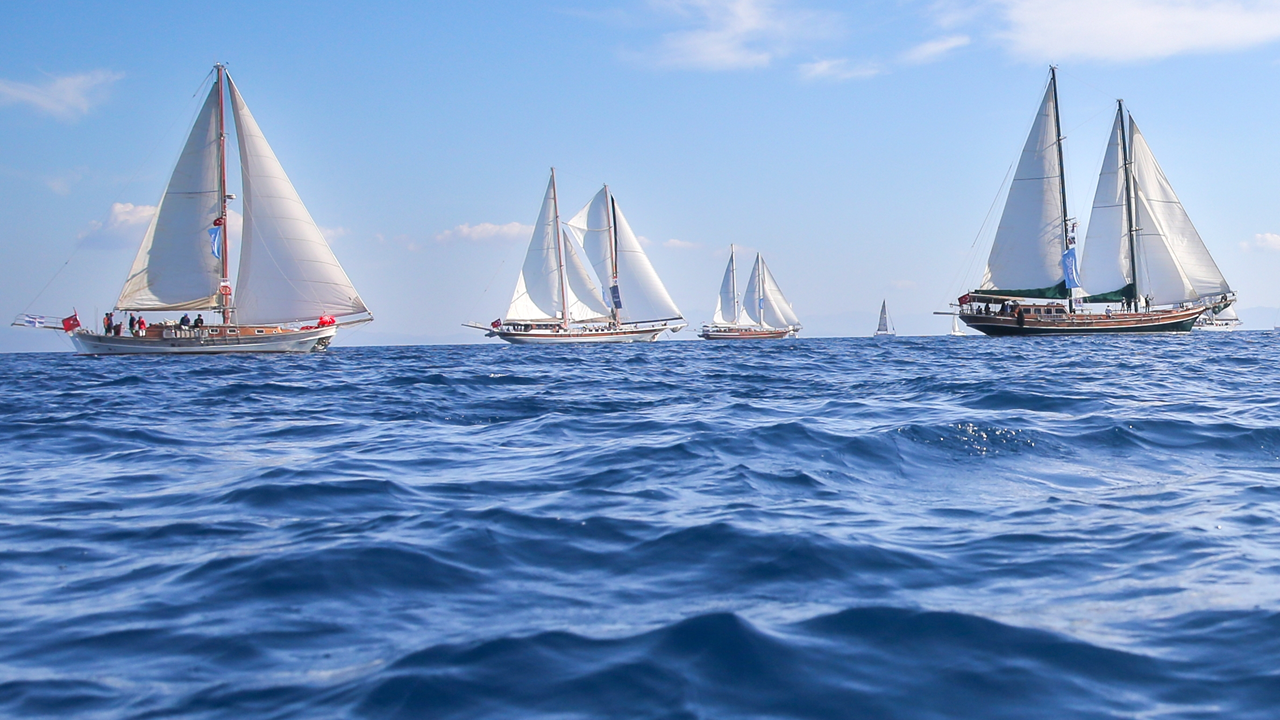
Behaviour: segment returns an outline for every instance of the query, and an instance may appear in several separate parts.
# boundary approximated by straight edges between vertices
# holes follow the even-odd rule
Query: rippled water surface
[[[0,355],[0,715],[11,717],[378,718],[950,718],[1277,718],[1280,708],[1280,337],[1272,333],[1076,339],[901,338],[549,348],[478,346],[341,349],[300,357],[88,358],[63,355]]]

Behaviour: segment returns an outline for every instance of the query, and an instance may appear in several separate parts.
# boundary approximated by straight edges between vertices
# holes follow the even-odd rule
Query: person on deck
[[[189,328],[191,325],[191,320],[188,313],[184,313],[179,322],[180,327],[185,328]]]
[[[130,312],[128,320],[128,329],[131,336],[136,329],[136,318],[133,313]]]
[[[205,325],[202,315],[198,313],[197,318],[193,321],[192,327],[197,328],[201,328]]]
[[[146,333],[146,329],[147,325],[145,319],[140,315],[137,320],[137,336],[145,337]]]
[[[104,335],[111,335],[114,325],[113,314],[109,312],[104,314],[103,325]]]

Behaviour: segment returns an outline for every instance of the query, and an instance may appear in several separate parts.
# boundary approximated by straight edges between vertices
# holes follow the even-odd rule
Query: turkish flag
[[[81,327],[77,314],[73,314],[73,315],[62,319],[62,326],[64,331],[69,332]]]

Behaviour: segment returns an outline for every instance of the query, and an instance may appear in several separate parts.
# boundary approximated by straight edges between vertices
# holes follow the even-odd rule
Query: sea
[[[902,337],[550,347],[492,345],[340,348],[304,356],[82,357],[66,354],[0,355],[0,717],[23,718],[1278,718],[1280,705],[1280,334],[1240,332],[1079,338]]]

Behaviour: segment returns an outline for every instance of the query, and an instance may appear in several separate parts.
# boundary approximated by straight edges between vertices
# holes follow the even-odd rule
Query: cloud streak
[[[436,242],[449,242],[455,240],[482,241],[494,239],[499,240],[508,240],[527,239],[533,233],[533,226],[514,222],[503,224],[486,223],[474,225],[464,224],[458,225],[451,229],[438,233],[435,237]]]
[[[850,60],[841,58],[819,60],[809,63],[802,63],[797,67],[801,78],[808,81],[815,81],[828,80],[841,81],[873,77],[884,72],[883,68],[873,63],[854,65]]]
[[[953,50],[970,44],[970,38],[966,35],[956,35],[925,42],[914,47],[903,54],[902,59],[905,63],[917,65],[929,63],[939,59],[944,55]]]
[[[1275,0],[1074,0],[1068,3],[1057,0],[993,0],[991,5],[1001,17],[1003,28],[994,33],[1015,56],[1025,60],[1040,61],[1071,58],[1120,62],[1158,59],[1180,54],[1234,51],[1280,40],[1280,3]]]
[[[829,36],[836,17],[830,14],[801,9],[783,0],[656,0],[651,4],[695,27],[664,34],[654,54],[660,66],[720,71],[767,67],[776,59],[787,55],[800,43]]]
[[[111,85],[122,78],[124,74],[103,70],[96,70],[91,72],[53,78],[41,85],[24,83],[0,79],[0,104],[7,105],[19,104],[28,106],[58,119],[68,121],[77,119],[88,113],[93,106],[104,100]]]

